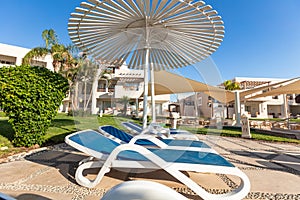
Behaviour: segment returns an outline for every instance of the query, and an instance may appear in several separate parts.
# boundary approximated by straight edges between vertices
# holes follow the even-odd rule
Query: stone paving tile
[[[51,168],[45,172],[38,175],[24,182],[26,184],[39,184],[41,183],[45,185],[46,185],[65,186],[69,184],[70,180],[69,182],[68,177],[69,165],[65,164],[62,164],[57,167],[57,168],[55,167]]]
[[[45,166],[37,163],[25,161],[13,161],[15,162],[4,163],[0,164],[0,172],[1,176],[0,183],[10,183],[22,180],[29,176],[35,172],[47,170],[49,169]]]
[[[101,181],[95,188],[103,189],[107,191],[108,190],[117,185],[125,181],[128,181],[128,173],[120,171],[113,169],[110,172],[105,175]],[[95,178],[95,174],[94,176],[91,176],[87,177],[92,179]]]
[[[12,192],[17,193],[17,194],[26,192],[27,193],[39,194],[41,196],[52,196],[54,197],[49,199],[60,199],[64,200],[71,199],[77,199],[79,200],[84,199],[85,196],[89,196],[90,195],[95,196],[102,197],[105,191],[103,189],[99,189],[93,188],[91,189],[79,186],[76,184],[71,183],[66,186],[53,186],[37,184],[8,184],[0,185],[0,191],[8,191]],[[63,197],[68,196],[72,198],[65,198]],[[5,192],[6,194],[10,194],[9,192]]]
[[[283,169],[285,168],[281,166],[265,160],[265,159],[258,158],[254,158],[250,156],[233,155],[229,155],[224,157],[231,162],[231,163],[240,168],[251,168],[255,169],[256,168],[260,168]]]
[[[252,143],[251,147],[253,150],[260,149],[258,150],[263,150],[278,151],[282,150],[284,149],[278,146],[279,143],[273,143],[269,142],[257,141],[258,142],[253,141],[253,145]]]
[[[82,199],[87,200],[100,200],[101,197],[93,195],[89,195],[87,196],[86,196]]]
[[[230,151],[228,150],[223,149],[225,148],[221,148],[217,146],[213,147],[211,145],[212,149],[214,149],[216,151],[218,151],[216,152],[222,155],[226,155],[230,154]]]
[[[281,149],[287,151],[291,150],[300,151],[300,146],[299,144],[295,144],[291,146],[290,144],[278,143],[263,142],[259,142],[262,143],[264,145],[269,146],[273,146],[275,149],[275,147],[279,149]]]
[[[278,156],[278,154],[274,152],[270,151],[260,150],[252,150],[249,156],[256,158],[261,158],[269,160],[277,156]]]
[[[21,191],[23,190],[17,191],[5,190],[1,190],[1,192],[6,194],[18,200],[71,200],[74,196],[74,194],[70,194],[54,193],[39,192],[31,191]],[[99,200],[99,196],[98,199]]]
[[[298,171],[300,174],[300,157],[296,157],[285,154],[283,155],[279,155],[273,158],[272,161],[272,162],[280,164],[284,166],[286,166],[290,168],[294,168],[293,169]]]
[[[213,174],[207,174],[190,172],[188,173],[191,179],[205,188],[214,189],[227,189],[229,190],[230,188],[222,179],[220,176]]]
[[[300,178],[299,176],[286,172],[279,171],[273,170],[243,170],[249,178],[251,183],[251,191],[258,192],[279,193],[283,193],[298,194],[300,190]]]
[[[278,161],[287,162],[296,163],[300,164],[300,157],[295,157],[288,154],[282,154],[280,155],[279,155],[273,158],[272,161]]]
[[[224,149],[229,150],[233,149],[248,150],[249,148],[245,146],[243,146],[237,141],[229,141],[228,139],[224,138],[223,140],[219,140],[217,143],[217,145],[223,148]]]
[[[44,159],[50,160],[55,159],[62,156],[62,155],[66,155],[67,153],[65,152],[57,151],[45,150],[47,151],[40,152],[36,154],[32,155],[34,156],[29,156],[30,160],[31,159],[37,160]]]
[[[294,156],[299,158],[300,160],[300,150],[298,151],[286,151],[285,150],[286,154]]]
[[[66,155],[60,157],[60,158],[57,159],[57,161],[61,161],[70,162],[68,161],[78,162],[85,158],[86,158],[86,156],[78,154],[68,153],[64,154]]]

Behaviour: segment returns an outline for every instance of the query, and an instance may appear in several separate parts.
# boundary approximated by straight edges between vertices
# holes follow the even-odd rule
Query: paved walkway
[[[43,200],[48,199],[67,200],[100,199],[104,192],[125,180],[145,179],[154,181],[154,177],[160,177],[159,182],[169,186],[191,199],[199,199],[194,194],[163,171],[152,172],[141,174],[128,173],[113,170],[105,176],[101,183],[96,188],[88,189],[80,186],[75,182],[74,177],[75,172],[78,162],[86,156],[65,144],[61,144],[7,163],[0,164],[0,192],[10,195],[18,199],[23,200],[28,199],[32,200],[36,199]],[[236,138],[205,136],[198,136],[203,140],[209,144],[224,157],[237,166],[248,175],[251,183],[251,191],[245,199],[300,199],[300,145],[263,142],[245,139]],[[208,190],[215,192],[221,192],[237,186],[238,181],[233,177],[216,175],[189,173],[191,177]]]

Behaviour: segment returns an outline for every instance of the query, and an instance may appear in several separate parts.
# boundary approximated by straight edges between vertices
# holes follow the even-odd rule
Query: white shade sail
[[[234,93],[225,90],[217,87],[213,86],[200,82],[190,79],[186,78],[182,76],[165,71],[159,71],[154,73],[155,79],[154,85],[155,85],[155,95],[166,94],[186,93],[191,92],[203,92],[217,100],[223,103],[227,103],[231,101],[231,99],[234,99]],[[150,89],[148,93],[151,93]]]
[[[247,99],[252,98],[252,96],[248,96],[251,95],[256,94],[258,92],[262,92],[264,90],[268,90],[274,87],[278,87],[279,85],[283,85],[296,79],[298,78],[294,78],[292,79],[286,80],[271,84],[264,84],[263,86],[257,87],[243,91],[240,92],[240,98],[243,99]]]
[[[261,94],[256,95],[251,97],[250,99],[261,98],[259,97],[274,96],[284,94],[300,94],[300,80],[294,79],[291,82],[283,85],[283,84],[278,85],[278,87],[271,89],[268,91]]]

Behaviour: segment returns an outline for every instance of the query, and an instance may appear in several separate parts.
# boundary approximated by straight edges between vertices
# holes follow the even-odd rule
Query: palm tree
[[[57,35],[56,35],[54,30],[52,29],[47,29],[49,30],[44,30],[42,33],[42,37],[45,42],[45,47],[36,47],[30,50],[25,56],[23,60],[23,64],[29,65],[33,59],[38,58],[42,58],[46,56],[47,55],[51,55],[53,62],[52,62],[54,69],[55,72],[60,72],[64,73],[71,68],[75,68],[76,66],[76,62],[72,55],[70,49],[71,51],[72,46],[67,46],[58,43]]]
[[[123,109],[124,115],[126,115],[128,104],[130,100],[131,99],[127,96],[123,96],[119,101],[119,103],[123,104],[124,105]]]
[[[70,88],[74,87],[75,92],[69,90],[69,97],[76,100],[72,102],[75,111],[78,106],[77,98],[75,97],[78,92],[78,87],[76,90],[76,76],[78,72],[80,64],[81,57],[73,57],[72,53],[79,51],[73,45],[66,46],[59,43],[55,31],[52,29],[47,29],[42,32],[42,37],[45,43],[45,47],[36,47],[30,50],[25,56],[23,60],[23,64],[29,65],[33,59],[46,57],[45,56],[50,54],[53,60],[52,63],[55,72],[59,73],[63,76],[68,79],[69,84]]]
[[[230,80],[226,80],[226,82],[225,80],[223,84],[225,88],[225,90],[230,90],[230,91],[234,90],[238,90],[241,89],[239,83],[235,82],[233,82]]]
[[[54,30],[52,29],[48,29],[47,31],[47,29],[42,32],[42,38],[44,39],[46,46],[47,49],[50,45],[54,44],[58,44],[58,41],[57,36]]]
[[[239,83],[235,82],[233,82],[230,80],[225,80],[223,84],[225,88],[225,90],[231,90],[229,91],[237,90],[241,89]],[[226,108],[227,112],[226,111],[227,115],[227,118],[229,118],[229,113],[228,113],[229,111],[228,106],[230,105],[226,104]]]
[[[97,73],[98,67],[97,63],[85,57],[80,65],[80,69],[78,75],[78,79],[81,79],[77,81],[79,81],[82,83],[83,87],[83,111],[86,112],[91,99],[94,93],[98,91],[94,91],[95,86],[93,84],[98,83]]]

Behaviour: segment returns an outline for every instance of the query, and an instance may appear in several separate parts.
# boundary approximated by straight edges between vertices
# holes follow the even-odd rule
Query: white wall
[[[6,44],[0,43],[0,55],[2,55],[16,58],[16,61],[14,65],[21,65],[24,57],[31,49]],[[35,59],[38,61],[44,62],[48,63],[46,65],[47,68],[53,71],[52,60],[51,55],[48,55],[44,58]],[[0,62],[0,67],[3,66],[8,66],[5,64],[1,64]]]

